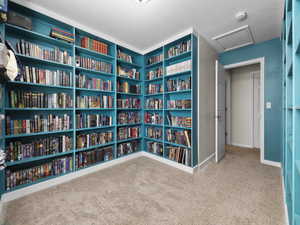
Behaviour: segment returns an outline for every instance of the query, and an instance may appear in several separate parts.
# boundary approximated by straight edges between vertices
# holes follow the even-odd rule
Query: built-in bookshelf
[[[299,99],[300,93],[297,87],[300,82],[298,74],[300,70],[300,21],[300,2],[296,0],[285,0],[285,8],[283,22],[282,42],[283,44],[283,74],[284,118],[284,145],[283,164],[285,191],[286,196],[285,197],[288,211],[289,225],[296,225],[300,224],[300,150],[299,152],[300,142],[297,136],[300,132],[300,113],[299,109],[300,101]]]
[[[145,105],[144,114],[144,145],[145,151],[176,162],[189,167],[195,166],[197,162],[197,129],[192,129],[193,125],[197,124],[196,104],[197,100],[197,38],[192,34],[181,38],[149,53],[145,57],[145,80],[144,101]]]
[[[9,1],[9,9],[32,19],[32,30],[5,23],[0,25],[1,33],[14,49],[18,58],[21,62],[21,72],[17,79],[9,82],[2,87],[1,112],[6,115],[3,121],[1,145],[7,153],[6,168],[1,177],[1,192],[8,192],[60,176],[103,163],[141,151],[145,151],[189,167],[194,167],[197,163],[197,129],[191,129],[197,122],[196,112],[197,106],[197,50],[197,38],[191,34],[163,46],[145,55],[140,54],[112,42]],[[53,27],[66,32],[75,38],[73,43],[50,37]]]

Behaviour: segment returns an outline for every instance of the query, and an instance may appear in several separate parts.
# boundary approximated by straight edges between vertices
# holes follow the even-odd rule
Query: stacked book
[[[94,59],[93,59],[89,57],[76,56],[76,66],[79,67],[91,70],[93,70],[110,74],[112,74],[112,65],[113,64],[102,61]]]
[[[117,152],[117,156],[120,157],[124,155],[125,155],[138,151],[139,149],[140,142],[135,140],[135,141],[128,142],[124,143],[118,144]]]
[[[163,118],[161,114],[157,113],[155,113],[145,112],[144,117],[144,123],[149,124],[162,124],[163,122]]]
[[[138,138],[140,135],[140,127],[122,127],[118,128],[118,140],[122,140],[132,138]]]
[[[138,70],[134,68],[126,68],[119,65],[118,65],[117,69],[117,73],[119,76],[126,77],[132,79],[138,79],[139,81],[140,77],[140,72],[136,71]]]
[[[155,79],[163,76],[163,67],[158,67],[158,68],[151,70],[146,73],[146,79],[149,80]]]
[[[150,98],[146,100],[146,108],[149,109],[163,109],[163,100],[161,99]]]
[[[96,40],[93,39],[88,37],[85,37],[81,38],[81,47],[89,49],[93,51],[99,52],[99,53],[103,54],[108,55],[108,45],[106,43]]]
[[[146,145],[147,145],[148,152],[149,152],[160,155],[161,157],[163,154],[163,144],[158,142],[148,141]]]
[[[76,107],[79,108],[113,108],[114,98],[113,96],[101,95],[97,96],[77,96],[76,99]]]
[[[72,57],[68,51],[58,49],[57,47],[53,48],[43,47],[33,43],[23,40],[19,40],[16,45],[17,53],[32,57],[38,58],[40,59],[58,62],[64,64],[72,65]]]
[[[155,94],[162,93],[163,91],[163,85],[161,84],[149,84],[146,89],[148,95],[149,94]]]
[[[140,117],[140,113],[138,112],[118,112],[117,119],[119,125],[126,124],[133,124],[140,123],[141,121]]]
[[[88,76],[83,74],[78,74],[80,75],[76,75],[76,87],[81,88],[91,89],[105,91],[112,91],[113,88],[112,81],[106,79],[104,80],[100,78],[92,78]]]
[[[45,163],[41,165],[30,168],[14,171],[10,169],[6,169],[6,190],[8,191],[11,189],[20,185],[31,183],[39,180],[40,179],[52,176],[56,176],[67,173],[67,172],[71,172],[73,167],[73,159],[72,155],[67,157],[59,158],[55,159],[50,162]]]
[[[110,143],[111,142],[113,141],[113,132],[111,131],[105,131],[107,132],[103,132],[84,134],[78,134],[76,137],[76,147],[77,149],[86,148],[93,146]]]
[[[52,28],[50,34],[51,37],[56,38],[72,43],[74,43],[75,39],[74,34],[69,32],[64,31],[58,28]]]
[[[168,142],[174,143],[187,146],[187,147],[191,147],[191,131],[187,130],[183,130],[183,131],[167,129],[166,132],[166,137]]]
[[[76,127],[77,129],[86,128],[98,127],[107,126],[112,126],[113,120],[112,116],[105,115],[101,114],[94,114],[78,113],[80,114],[76,114]]]
[[[152,127],[147,127],[146,130],[146,136],[149,138],[158,139],[162,139],[163,133],[163,132],[162,128]]]
[[[191,164],[191,152],[190,150],[186,148],[180,147],[167,146],[168,156],[168,158],[177,162],[183,164],[187,166],[190,166]]]
[[[191,51],[191,40],[186,40],[188,41],[184,41],[170,48],[169,49],[167,53],[168,54],[168,58],[176,56],[184,53],[187,52]]]
[[[6,151],[6,162],[12,162],[21,160],[29,158],[36,157],[51,155],[59,153],[71,151],[72,149],[72,137],[64,135],[60,136],[43,138],[40,139],[29,141],[24,140],[20,141],[13,141],[9,142]]]
[[[167,82],[167,91],[169,92],[185,90],[190,90],[191,88],[191,77],[189,77],[185,79],[178,78],[176,79],[169,79]]]
[[[117,99],[117,107],[121,109],[140,109],[141,105],[141,100],[138,98],[128,98],[124,99]]]
[[[141,93],[141,89],[140,85],[134,84],[130,84],[126,81],[120,82],[122,81],[118,81],[117,84],[117,88],[118,92],[126,93],[139,94]]]
[[[160,55],[155,55],[148,58],[147,61],[147,65],[150,65],[163,61],[163,54],[158,54]]]
[[[185,71],[190,71],[192,68],[192,61],[190,60],[186,60],[188,61],[185,61],[178,63],[170,65],[166,67],[166,75],[170,75],[178,73],[187,72]]]
[[[167,103],[167,108],[170,109],[191,109],[191,103],[192,105],[191,99],[186,99],[184,100],[168,100]]]

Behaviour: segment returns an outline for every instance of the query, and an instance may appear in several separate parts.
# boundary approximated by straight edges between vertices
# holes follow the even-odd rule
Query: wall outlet
[[[272,107],[272,106],[271,102],[267,102],[266,105],[266,109],[271,109]]]

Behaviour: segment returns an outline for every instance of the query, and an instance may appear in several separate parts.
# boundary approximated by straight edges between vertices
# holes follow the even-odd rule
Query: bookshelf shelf
[[[113,74],[107,73],[95,70],[92,70],[81,67],[77,67],[76,65],[76,70],[84,72],[92,73],[106,76],[112,77],[115,75]]]
[[[5,108],[5,111],[71,111],[74,109],[72,108]]]
[[[10,135],[5,135],[4,138],[7,139],[17,138],[24,137],[36,136],[45,135],[59,134],[73,132],[73,130],[61,130],[57,131],[51,131],[47,132],[31,133],[26,134]]]
[[[166,111],[190,111],[193,109],[163,109]]]
[[[116,110],[113,108],[76,108],[77,111],[95,111],[93,110],[98,111],[107,111],[105,110],[109,111]]]
[[[138,138],[132,138],[121,140],[117,140],[117,143],[121,143],[128,142],[141,139],[141,137],[136,137]]]
[[[87,131],[100,129],[104,129],[116,127],[113,125],[111,126],[106,126],[96,127],[82,128],[76,128],[76,131],[79,131],[77,132],[82,131]]]
[[[136,96],[140,96],[143,94],[132,93],[118,92],[116,93],[120,95],[125,95]]]
[[[169,62],[175,60],[173,61],[178,60],[184,58],[190,58],[191,56],[191,51],[187,51],[187,52],[182,53],[178,55],[168,58],[165,59],[166,62]]]
[[[9,166],[9,167],[18,165],[23,164],[30,163],[36,161],[47,159],[53,158],[56,157],[64,156],[66,155],[73,154],[73,150],[65,152],[63,152],[49,155],[33,157],[24,159],[22,160],[10,162],[6,162],[6,165]]]
[[[189,149],[190,149],[192,148],[185,145],[178,144],[171,142],[164,141],[165,143],[166,144],[178,147],[183,147]]]
[[[115,142],[108,142],[110,143],[101,144],[87,147],[79,149],[76,149],[75,152],[76,153],[85,151],[97,148],[105,147],[107,146],[114,145]]]
[[[9,24],[5,24],[6,28],[6,32],[11,32],[16,33],[21,32],[24,37],[34,38],[36,40],[43,41],[48,43],[54,45],[67,48],[72,48],[73,44],[60,40],[53,38],[49,36],[25,29],[14,25]]]
[[[165,125],[166,128],[181,129],[190,130],[193,128],[189,127],[185,127],[173,126]]]
[[[42,59],[35,57],[28,56],[21,54],[16,53],[15,55],[18,57],[19,57],[24,60],[30,61],[34,61],[43,63],[48,65],[57,66],[68,68],[72,69],[73,67],[72,65],[60,63],[58,62],[47,60]]]
[[[174,94],[185,93],[189,93],[193,90],[181,90],[177,91],[165,92],[165,94]]]
[[[128,123],[130,124],[119,124],[116,126],[120,127],[131,126],[140,126],[143,124],[141,123],[130,123],[132,124]]]
[[[44,84],[32,83],[28,82],[14,81],[10,81],[6,84],[11,85],[30,86],[35,87],[48,88],[63,89],[72,90],[73,88],[74,87],[65,86],[61,86],[57,85],[59,86],[49,85]]]
[[[165,125],[159,124],[154,124],[144,123],[145,126],[152,126],[159,127],[163,127]]]
[[[142,82],[142,80],[132,78],[120,75],[117,75],[117,78],[127,80],[139,82]]]
[[[117,110],[123,111],[128,110],[128,111],[132,110],[133,111],[138,111],[142,109],[130,108],[117,108]]]
[[[144,111],[163,111],[163,109],[144,109]]]
[[[117,59],[117,61],[120,65],[121,64],[129,66],[136,68],[141,68],[141,66],[134,63],[128,62],[121,59]]]
[[[102,54],[96,51],[95,51],[85,48],[76,45],[75,48],[77,52],[87,54],[91,56],[93,56],[97,58],[109,60],[114,60],[114,57],[110,55]]]
[[[146,97],[159,96],[165,94],[163,93],[156,93],[154,94],[149,94],[143,95]]]
[[[147,70],[149,68],[150,68],[162,65],[163,63],[163,61],[162,61],[148,65],[146,65]]]
[[[144,137],[146,140],[151,141],[163,143],[164,141],[162,139],[158,139],[146,137]]]
[[[81,88],[76,87],[76,91],[80,91],[91,92],[106,93],[115,93],[115,91],[111,91],[103,90],[95,89]]]
[[[189,74],[192,72],[189,70],[187,71],[185,71],[177,73],[166,75],[165,74],[165,78],[173,77],[180,76],[185,74]]]
[[[145,80],[145,82],[153,82],[163,80],[163,77],[157,77],[159,78],[155,78],[150,80]]]

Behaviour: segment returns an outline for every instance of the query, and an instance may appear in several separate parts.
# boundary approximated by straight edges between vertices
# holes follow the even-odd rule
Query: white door
[[[215,119],[215,135],[216,139],[215,148],[215,156],[216,162],[219,162],[225,155],[225,117],[226,115],[225,110],[225,106],[226,98],[225,100],[226,86],[225,75],[226,73],[224,67],[217,60],[216,63],[216,79],[215,88],[216,92]]]
[[[260,112],[260,71],[258,71],[252,73],[253,83],[253,147],[256,148],[260,148],[260,117],[261,119]]]

